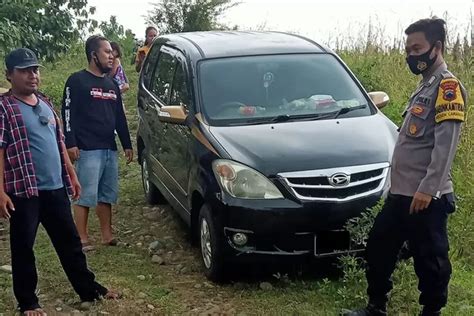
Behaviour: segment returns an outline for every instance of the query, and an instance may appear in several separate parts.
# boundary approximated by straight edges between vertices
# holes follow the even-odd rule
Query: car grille
[[[319,170],[304,171],[278,174],[279,177],[295,196],[302,200],[335,201],[348,201],[370,195],[381,191],[386,183],[389,169],[389,163],[378,163],[369,165],[345,167]]]

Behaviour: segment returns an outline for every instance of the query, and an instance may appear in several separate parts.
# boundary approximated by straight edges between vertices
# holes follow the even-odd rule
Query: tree
[[[108,22],[102,22],[99,24],[99,28],[102,33],[105,37],[111,41],[118,41],[124,37],[125,33],[123,25],[119,24],[117,20],[116,16],[111,16]]]
[[[114,41],[119,43],[122,48],[123,53],[126,55],[132,54],[133,50],[135,46],[135,36],[133,32],[129,29],[125,30],[123,26],[117,20],[116,16],[111,16],[108,22],[100,22],[99,28],[103,35],[110,41]]]
[[[88,8],[87,4],[87,0],[24,0],[20,1],[0,0],[0,47],[3,51],[7,51],[17,47],[28,47],[36,52],[40,58],[45,58],[50,61],[59,54],[68,50],[72,44],[76,42],[85,31],[91,31],[97,27],[97,22],[89,18],[95,11],[95,7]]]
[[[218,22],[218,18],[227,10],[238,4],[233,0],[159,0],[154,6],[153,10],[148,16],[147,21],[156,25],[161,33],[173,33],[193,31],[200,31],[229,29],[228,27]]]

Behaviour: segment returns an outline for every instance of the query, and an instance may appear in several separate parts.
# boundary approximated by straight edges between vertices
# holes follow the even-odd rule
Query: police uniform
[[[369,236],[367,247],[367,272],[369,303],[378,306],[384,306],[388,299],[388,294],[392,288],[391,276],[394,270],[402,244],[408,240],[414,259],[415,271],[419,279],[420,303],[427,310],[438,311],[447,304],[447,288],[451,273],[451,266],[448,255],[447,218],[449,213],[454,211],[453,185],[451,179],[450,170],[459,140],[461,127],[465,117],[466,91],[459,81],[448,71],[445,62],[428,73],[411,96],[403,114],[404,121],[399,131],[399,135],[392,158],[391,179],[391,189],[383,209],[378,215]],[[428,208],[410,216],[409,210],[415,192],[425,193],[433,197]]]

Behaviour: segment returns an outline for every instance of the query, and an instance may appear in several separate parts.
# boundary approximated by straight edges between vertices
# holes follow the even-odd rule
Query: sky
[[[271,30],[297,33],[326,44],[334,48],[337,40],[341,46],[367,39],[368,26],[372,25],[373,40],[380,44],[393,43],[393,39],[403,39],[403,30],[411,23],[419,19],[435,15],[446,18],[451,39],[454,40],[458,33],[463,37],[470,33],[471,27],[474,22],[472,16],[474,12],[474,0],[431,0],[361,0],[357,1],[343,0],[240,0],[240,4],[227,11],[220,21],[231,26],[238,25],[240,30]],[[145,18],[152,9],[157,0],[135,0],[131,1],[115,0],[88,0],[89,6],[95,6],[97,10],[94,18],[100,21],[109,19],[111,15],[117,16],[118,22],[134,32],[138,38],[144,37],[144,31],[146,27]]]

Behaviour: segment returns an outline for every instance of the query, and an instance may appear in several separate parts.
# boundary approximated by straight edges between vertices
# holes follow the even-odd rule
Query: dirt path
[[[40,300],[49,315],[111,314],[139,314],[146,313],[159,314],[234,315],[249,308],[243,307],[242,295],[247,287],[259,287],[258,279],[249,282],[231,282],[226,285],[218,285],[208,282],[203,275],[198,248],[192,246],[187,234],[188,230],[169,206],[148,207],[142,201],[135,187],[123,195],[122,203],[115,207],[114,227],[120,242],[117,247],[97,246],[96,250],[87,253],[90,267],[97,275],[99,280],[106,285],[114,287],[123,293],[123,298],[117,302],[103,302],[90,306],[81,306],[67,281],[44,231],[40,230],[35,248],[40,280],[38,289]],[[0,306],[4,306],[6,314],[14,312],[14,300],[11,289],[11,277],[5,273],[0,273],[3,287],[0,297]],[[9,264],[9,249],[7,243],[5,226],[0,237],[1,264]],[[91,214],[91,232],[96,245],[100,241],[97,222],[95,214]],[[135,176],[125,185],[124,189],[137,185]],[[135,166],[130,172],[134,173]]]

